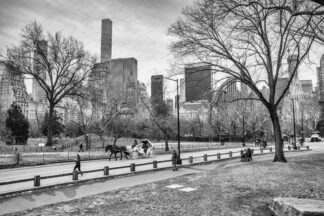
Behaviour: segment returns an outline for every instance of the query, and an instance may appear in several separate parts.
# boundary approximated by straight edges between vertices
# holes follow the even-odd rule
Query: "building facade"
[[[203,65],[199,66],[190,66],[185,68],[185,100],[186,102],[190,102],[202,100],[211,100],[210,94],[211,88],[212,79],[211,72],[211,66],[209,65]]]
[[[301,84],[301,86],[303,93],[309,93],[313,91],[313,85],[312,80],[300,80]]]
[[[21,108],[22,112],[27,119],[29,116],[28,112],[29,112],[28,96],[24,80],[24,75],[15,68],[9,65],[4,62],[0,62],[0,97],[1,105],[0,107],[2,112],[5,112],[10,108],[11,104],[15,104],[19,106]]]
[[[162,103],[164,98],[163,89],[163,75],[153,75],[155,76],[151,76],[151,103],[154,108],[157,105]]]
[[[34,66],[33,70],[44,80],[46,80],[46,70],[44,67],[42,54],[46,56],[48,51],[48,45],[47,41],[43,40],[41,41],[40,42],[40,49],[42,53],[38,53],[35,51],[34,55],[34,59],[35,59],[33,64]],[[42,103],[46,103],[46,93],[42,87],[40,85],[36,79],[33,79],[32,89],[32,93],[33,101]]]
[[[324,53],[321,57],[320,61],[320,65],[321,66],[317,67],[317,85],[319,93],[319,99],[320,115],[318,123],[316,127],[316,129],[320,131],[320,135],[323,136],[324,136]]]

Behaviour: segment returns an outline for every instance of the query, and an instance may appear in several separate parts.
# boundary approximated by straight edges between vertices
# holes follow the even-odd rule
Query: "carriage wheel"
[[[149,157],[154,157],[155,155],[155,153],[153,149],[151,150],[149,155],[151,156]]]
[[[131,153],[131,158],[135,160],[138,159],[138,152],[135,152],[135,151]]]

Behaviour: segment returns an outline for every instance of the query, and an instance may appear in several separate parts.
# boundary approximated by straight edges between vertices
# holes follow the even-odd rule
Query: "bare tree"
[[[112,123],[111,125],[110,123],[109,131],[113,138],[114,138],[113,143],[114,147],[116,144],[118,139],[124,137],[130,137],[133,133],[135,124],[132,112],[123,111]]]
[[[202,0],[197,2],[192,6],[183,10],[183,16],[169,28],[169,34],[177,37],[179,39],[171,45],[171,50],[178,56],[211,65],[215,73],[225,74],[227,79],[241,82],[247,86],[254,92],[256,99],[260,100],[268,110],[273,126],[276,149],[274,161],[286,162],[283,150],[283,142],[277,109],[278,105],[286,94],[297,73],[298,68],[307,55],[317,37],[323,22],[323,7],[308,1],[296,1],[292,0],[282,1],[277,0],[269,1],[265,0],[255,1],[223,0]],[[293,63],[289,70],[287,83],[281,92],[277,91],[278,79],[283,76],[284,59],[289,59]],[[269,90],[269,96],[264,95],[260,90],[260,86],[267,86]]]
[[[173,117],[170,113],[168,108],[165,102],[160,102],[155,105],[154,110],[151,110],[148,104],[141,97],[141,100],[144,105],[150,114],[151,118],[154,123],[164,135],[165,145],[165,151],[169,151],[169,147],[168,142],[170,137],[173,132],[175,119]]]
[[[44,90],[49,107],[49,120],[47,140],[47,145],[52,145],[53,129],[53,121],[54,107],[65,97],[77,94],[82,83],[87,80],[89,74],[93,67],[95,60],[89,53],[84,50],[83,44],[72,37],[64,37],[61,33],[49,34],[47,36],[47,41],[43,41],[46,39],[42,27],[36,22],[34,22],[25,26],[22,31],[22,41],[20,46],[12,47],[7,50],[7,62],[15,67],[24,74],[31,75],[38,84]]]

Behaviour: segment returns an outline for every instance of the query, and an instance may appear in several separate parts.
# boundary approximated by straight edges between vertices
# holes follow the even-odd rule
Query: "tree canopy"
[[[12,138],[13,137],[14,137],[17,144],[26,144],[28,138],[29,132],[29,123],[25,116],[23,114],[21,109],[18,105],[14,104],[12,104],[8,110],[7,112],[7,116],[5,124],[8,130],[9,129],[11,133]]]
[[[275,135],[276,151],[274,161],[286,161],[283,151],[283,144],[280,125],[277,110],[279,104],[287,93],[298,72],[298,68],[308,55],[315,42],[322,42],[323,12],[323,6],[307,1],[289,0],[285,1],[275,0],[262,0],[258,1],[248,0],[244,1],[238,0],[201,0],[194,3],[193,7],[188,7],[183,10],[182,15],[169,29],[169,34],[178,38],[171,45],[171,51],[179,58],[186,61],[193,61],[211,65],[215,74],[221,74],[220,82],[225,82],[224,89],[235,82],[240,82],[246,85],[254,94],[254,99],[261,101],[269,112],[273,125],[273,130]],[[279,79],[287,76],[287,82],[278,90]],[[260,89],[264,85],[270,93],[265,95]],[[289,64],[284,64],[287,58]]]

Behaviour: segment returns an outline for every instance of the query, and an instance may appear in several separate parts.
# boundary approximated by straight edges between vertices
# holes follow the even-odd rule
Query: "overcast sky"
[[[149,84],[151,75],[165,74],[169,66],[168,63],[172,57],[169,52],[168,47],[170,43],[170,37],[166,36],[167,29],[176,19],[180,14],[183,7],[191,4],[192,0],[67,0],[0,0],[0,49],[4,50],[6,46],[19,44],[21,30],[25,25],[35,20],[43,26],[44,30],[53,33],[61,30],[67,36],[71,35],[85,44],[86,49],[100,58],[101,19],[106,18],[111,19],[113,23],[112,58],[125,57],[135,57],[138,61],[138,79],[142,82]]]
[[[151,75],[165,74],[169,67],[168,63],[172,58],[169,52],[168,48],[171,38],[166,35],[167,29],[176,19],[180,14],[183,7],[192,4],[193,0],[54,0],[0,0],[0,49],[4,50],[7,45],[19,44],[21,30],[25,25],[35,20],[41,24],[46,31],[53,33],[61,30],[67,36],[71,35],[85,44],[86,49],[100,58],[101,19],[108,18],[112,20],[113,24],[113,39],[112,58],[125,57],[135,57],[138,61],[138,79],[146,84],[149,84]],[[312,61],[316,64],[306,65],[302,65],[300,79],[312,79],[315,86],[316,84],[316,69],[319,65],[319,61],[320,57],[323,53],[323,49],[314,48],[311,52]],[[150,94],[150,87],[148,91]]]

